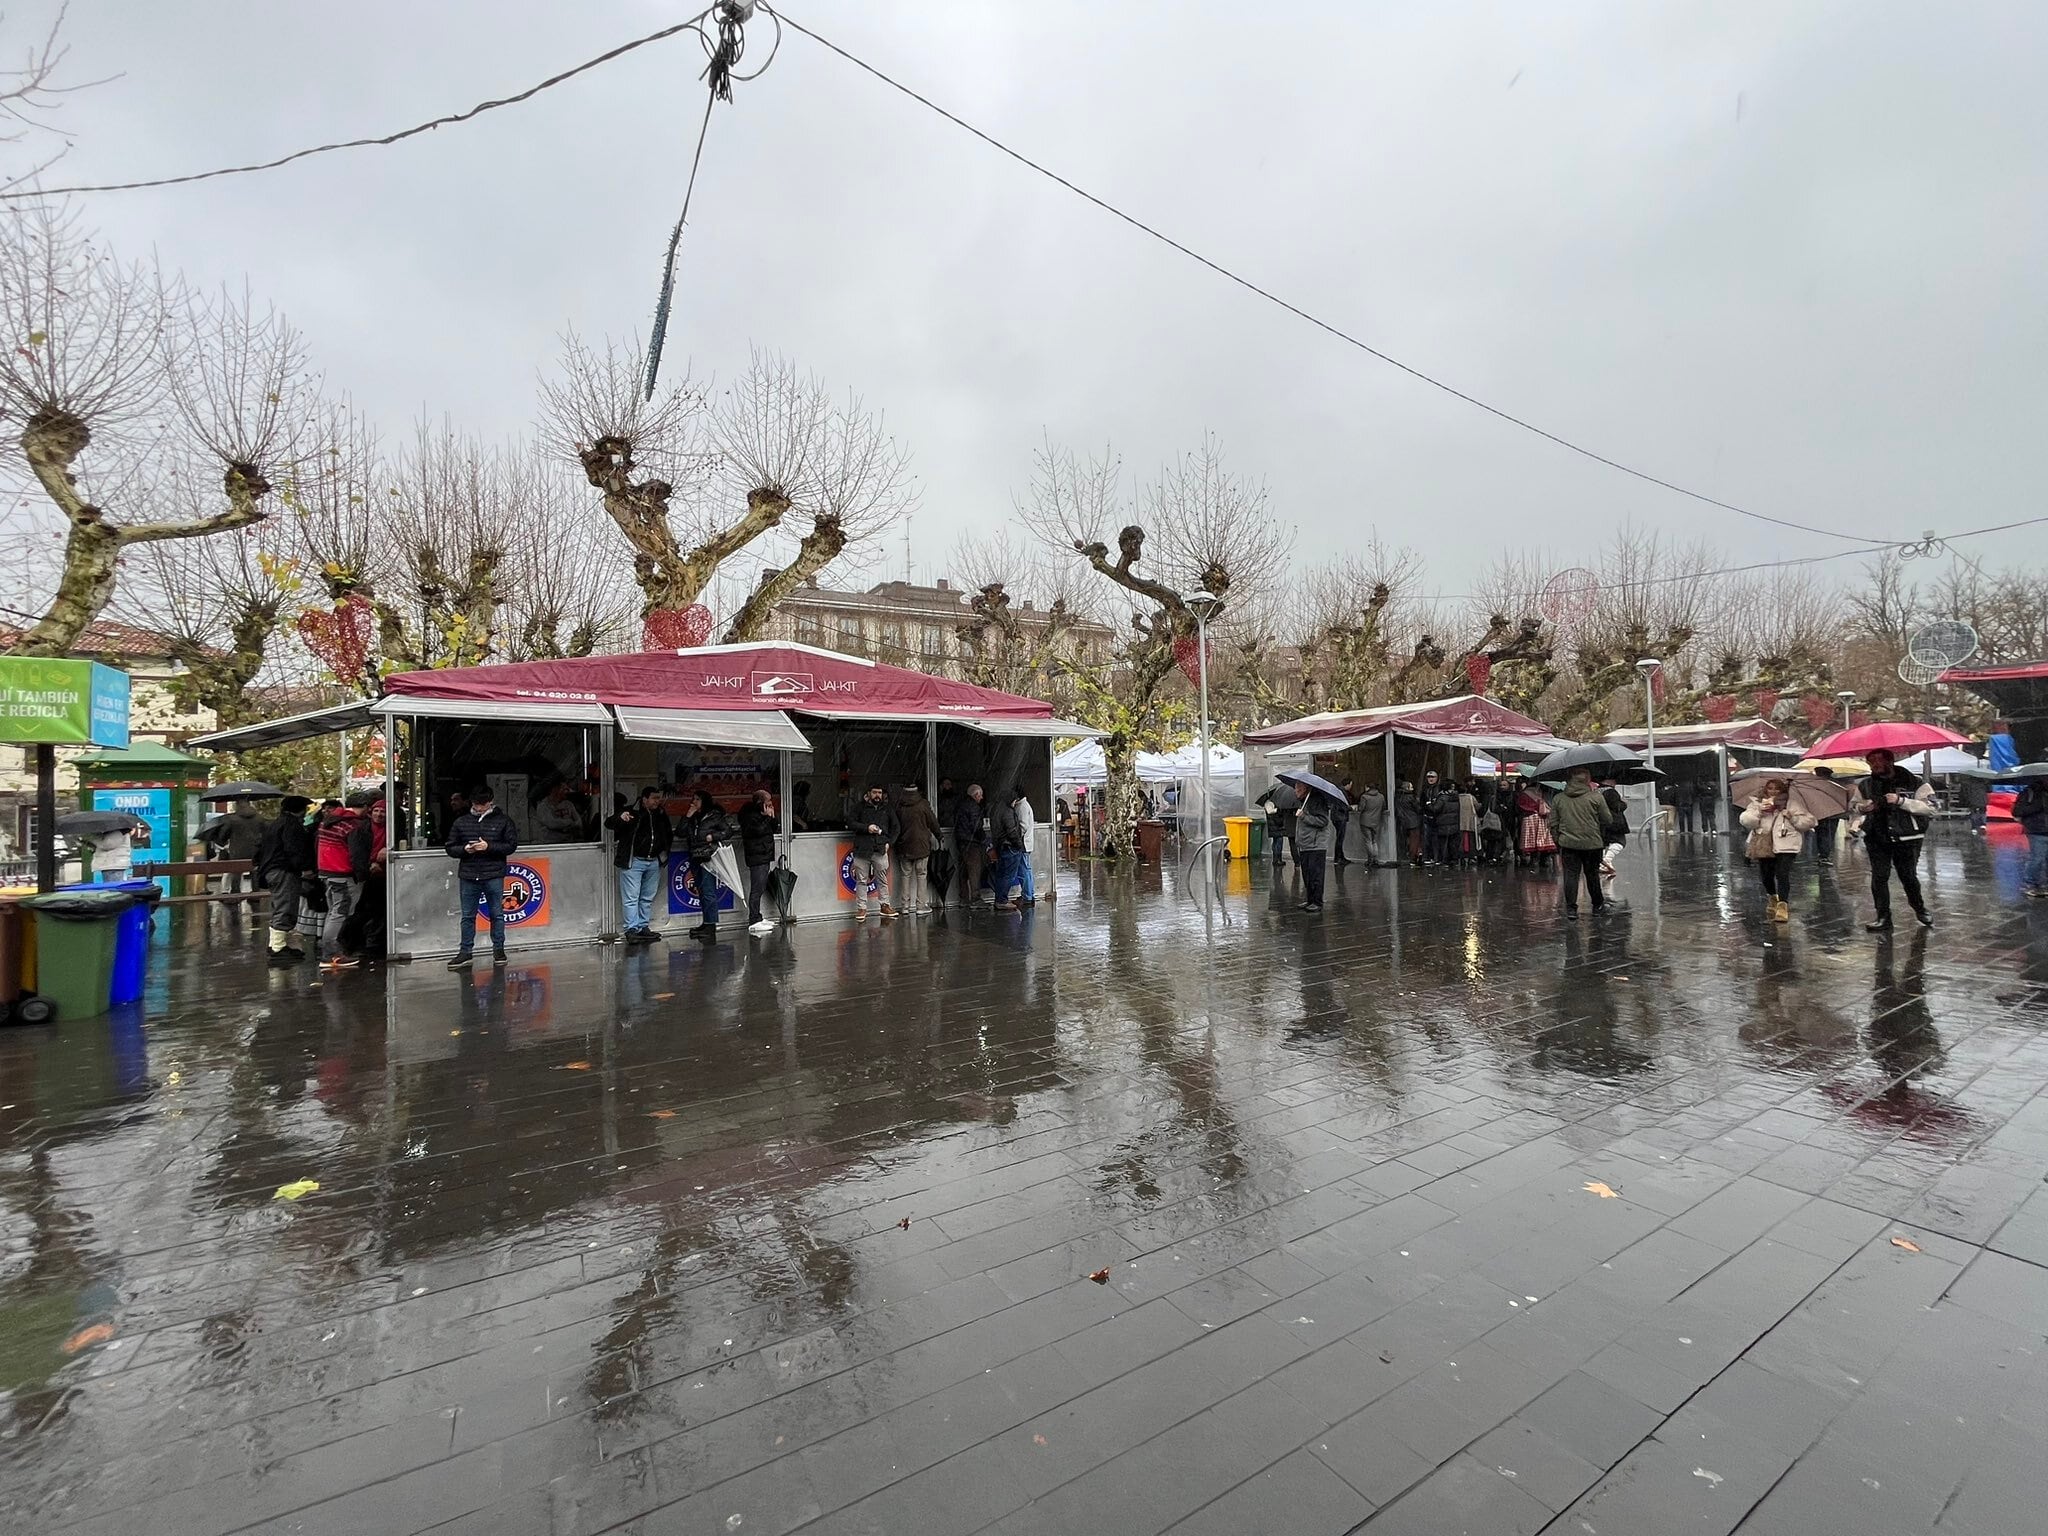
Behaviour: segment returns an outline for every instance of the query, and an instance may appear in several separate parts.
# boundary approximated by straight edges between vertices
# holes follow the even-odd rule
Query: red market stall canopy
[[[369,728],[385,715],[438,716],[494,715],[603,725],[615,717],[623,735],[644,739],[803,750],[808,746],[790,715],[845,721],[951,722],[997,737],[1091,737],[1100,733],[1084,725],[1055,718],[1049,703],[808,646],[783,643],[760,643],[394,673],[385,679],[383,696],[198,738],[191,745],[238,750],[276,745],[338,731]]]
[[[1797,756],[1805,750],[1795,738],[1763,719],[1756,718],[1723,722],[1711,722],[1655,728],[1655,748],[1659,755],[1711,752],[1721,748]],[[1645,729],[1630,727],[1610,732],[1603,738],[1606,742],[1641,752],[1649,743]]]
[[[1475,694],[1447,699],[1385,706],[1362,710],[1319,714],[1245,733],[1244,744],[1262,748],[1268,757],[1335,754],[1391,734],[1434,745],[1480,750],[1492,755],[1540,756],[1575,744],[1554,736],[1545,724]]]

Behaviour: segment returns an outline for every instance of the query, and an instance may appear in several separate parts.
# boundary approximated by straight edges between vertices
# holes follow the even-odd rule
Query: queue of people
[[[305,959],[309,946],[324,971],[348,969],[385,952],[388,908],[386,899],[387,809],[382,795],[364,790],[344,801],[329,799],[316,806],[307,796],[284,796],[274,819],[260,823],[251,854],[256,879],[268,895],[268,963],[283,967]]]

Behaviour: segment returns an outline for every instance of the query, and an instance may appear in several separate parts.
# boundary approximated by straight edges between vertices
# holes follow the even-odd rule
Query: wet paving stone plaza
[[[245,929],[218,913],[163,932],[143,1009],[0,1037],[0,1527],[34,1533],[655,1533],[1180,1536],[1731,1532],[2022,1536],[2048,1524],[2048,906],[2019,899],[2020,843],[1943,828],[1929,847],[1936,929],[1870,937],[1863,855],[1799,870],[1790,925],[1769,924],[1749,872],[1708,841],[1628,856],[1618,912],[1567,926],[1554,881],[1502,871],[1337,871],[1320,918],[1252,869],[1211,916],[1158,873],[1079,868],[1034,912],[728,934],[717,945],[546,951],[465,977],[426,963],[320,977],[265,968]]]

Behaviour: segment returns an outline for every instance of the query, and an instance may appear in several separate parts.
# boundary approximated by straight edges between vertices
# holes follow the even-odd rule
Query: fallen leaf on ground
[[[276,1190],[274,1198],[290,1201],[296,1201],[308,1194],[318,1191],[320,1186],[317,1181],[310,1179],[301,1179],[282,1185]]]
[[[677,1112],[671,1109],[663,1109],[650,1112],[651,1117],[664,1120],[674,1118]]]
[[[562,1064],[560,1070],[579,1071],[589,1071],[591,1064],[587,1061],[579,1060]]]
[[[912,1221],[908,1216],[900,1220],[897,1224],[898,1228],[902,1230],[907,1230]]]
[[[98,1323],[79,1330],[63,1341],[61,1348],[65,1355],[74,1355],[87,1348],[105,1342],[114,1336],[115,1330],[110,1323]]]
[[[1048,1443],[1045,1437],[1041,1434],[1034,1434],[1032,1438],[1035,1445],[1044,1446]]]
[[[662,1001],[674,999],[675,994],[672,992],[664,992],[662,993],[653,994],[653,1000]]]
[[[1618,1198],[1617,1192],[1604,1182],[1598,1181],[1588,1181],[1583,1186],[1585,1191],[1590,1192],[1603,1199]]]
[[[1890,1240],[1892,1245],[1910,1252],[1918,1253],[1923,1251],[1919,1245],[1907,1238],[1900,1236],[1893,1236]]]
[[[1106,1267],[1091,1274],[1088,1278],[1095,1283],[1105,1286],[1109,1281],[1112,1272]]]

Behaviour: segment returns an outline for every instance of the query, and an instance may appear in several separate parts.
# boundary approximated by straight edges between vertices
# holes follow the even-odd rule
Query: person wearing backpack
[[[1871,773],[1860,782],[1858,807],[1864,814],[1863,830],[1868,854],[1875,919],[1864,926],[1871,933],[1888,933],[1892,927],[1889,885],[1894,874],[1919,922],[1924,928],[1933,926],[1917,876],[1917,865],[1925,836],[1926,820],[1936,812],[1927,788],[1916,775],[1896,765],[1893,753],[1879,748],[1865,755]]]
[[[342,935],[360,888],[355,871],[354,844],[356,832],[365,819],[362,808],[345,805],[336,807],[321,819],[316,834],[316,867],[325,899],[326,915],[319,940],[320,968],[329,971],[353,967],[360,962],[348,952]]]

